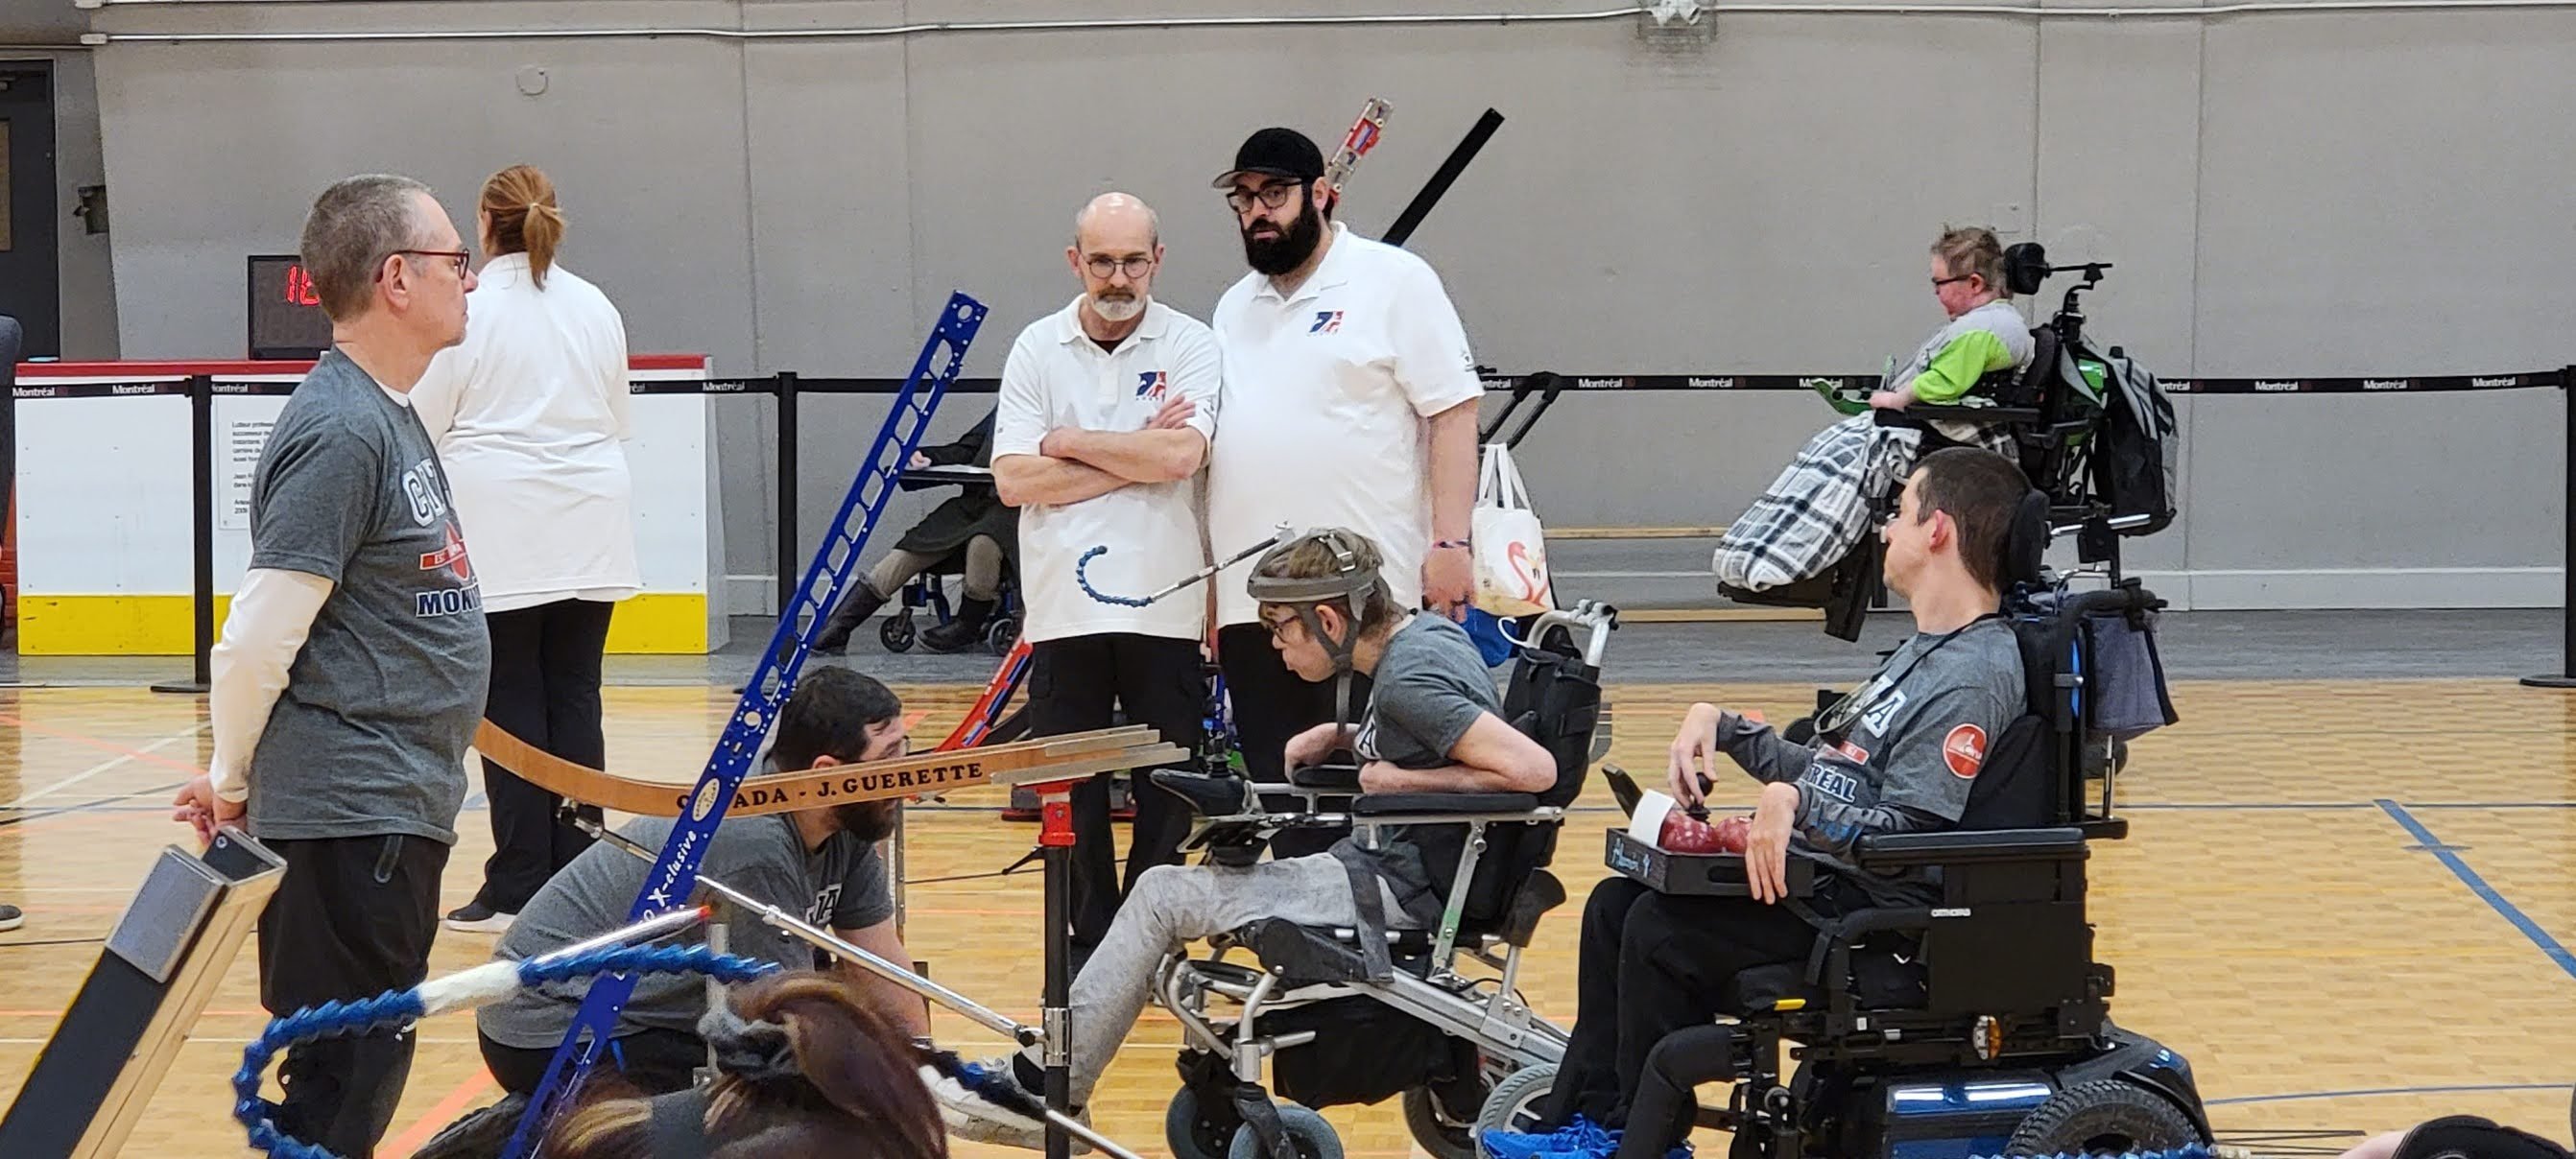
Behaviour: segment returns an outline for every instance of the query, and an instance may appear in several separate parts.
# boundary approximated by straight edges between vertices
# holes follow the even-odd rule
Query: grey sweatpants
[[[1112,925],[1072,985],[1070,995],[1070,1102],[1081,1107],[1149,1000],[1154,970],[1165,955],[1192,940],[1235,929],[1261,918],[1279,918],[1301,925],[1355,925],[1359,917],[1344,863],[1327,853],[1232,868],[1214,865],[1158,866],[1144,872],[1121,905]],[[1397,929],[1411,926],[1381,882],[1380,889],[1386,922]],[[1038,1047],[1025,1051],[1034,1062],[1040,1057]]]

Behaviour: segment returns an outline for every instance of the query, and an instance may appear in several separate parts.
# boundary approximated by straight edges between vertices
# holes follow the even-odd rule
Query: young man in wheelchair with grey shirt
[[[1359,788],[1364,793],[1540,792],[1557,783],[1557,762],[1547,749],[1503,720],[1494,678],[1464,628],[1440,615],[1398,610],[1389,597],[1377,546],[1355,532],[1327,528],[1266,552],[1247,581],[1272,642],[1288,667],[1308,681],[1324,682],[1356,671],[1373,681],[1366,711],[1355,731],[1326,723],[1289,740],[1284,761],[1292,769],[1316,763],[1347,746],[1360,758]],[[1071,1104],[1081,1108],[1149,998],[1156,966],[1180,945],[1271,917],[1300,925],[1423,928],[1436,924],[1455,861],[1423,855],[1403,827],[1389,827],[1377,849],[1344,838],[1327,853],[1242,865],[1160,866],[1143,873],[1071,988]],[[961,1137],[1038,1148],[1045,1141],[1041,1125],[1003,1110],[948,1079],[937,1088],[952,1130]],[[1025,1092],[1043,1091],[1043,1073],[1033,1049],[986,1066],[1012,1076]],[[1362,882],[1375,886],[1376,898],[1361,896]]]
[[[1534,1134],[1488,1133],[1487,1149],[1499,1159],[1545,1154],[1661,1153],[1653,1139],[1622,1151],[1618,1144],[1650,1052],[1668,1033],[1708,1022],[1726,1006],[1734,976],[1753,967],[1806,960],[1818,933],[1800,908],[1826,917],[1869,905],[1920,905],[1936,895],[1929,880],[1869,874],[1852,863],[1852,851],[1864,836],[1955,828],[1992,744],[2024,710],[2026,695],[2018,638],[1999,610],[2010,527],[2028,487],[2017,465],[1986,450],[1955,447],[1928,455],[1908,481],[1897,513],[1883,529],[1887,585],[1906,598],[1917,630],[1861,689],[1818,717],[1814,744],[1795,744],[1760,723],[1702,702],[1691,707],[1671,748],[1670,790],[1680,803],[1698,803],[1721,751],[1763,784],[1744,853],[1751,897],[1669,896],[1617,875],[1600,882],[1587,903],[1580,948],[1577,1022]],[[1786,905],[1791,856],[1813,859],[1818,870],[1814,896]]]

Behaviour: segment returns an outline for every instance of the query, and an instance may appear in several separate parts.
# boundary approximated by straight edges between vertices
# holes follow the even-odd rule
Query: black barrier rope
[[[2565,388],[2576,367],[2513,374],[2365,377],[2251,378],[2187,378],[2159,380],[2167,393],[2183,395],[2253,395],[2472,392],[2536,388]],[[1879,374],[1557,374],[1567,389],[1578,392],[1631,391],[1722,393],[1784,391],[1838,391],[1877,385]],[[905,380],[891,377],[812,377],[783,372],[759,378],[633,381],[629,388],[636,395],[866,395],[898,393]],[[14,387],[15,399],[33,399],[186,395],[187,380],[169,380]],[[211,388],[217,396],[284,396],[293,393],[296,382],[245,382],[216,380]],[[997,393],[999,379],[960,377],[949,393]],[[1486,374],[1481,379],[1489,389],[1509,391],[1533,376]]]
[[[192,402],[194,679],[154,684],[154,691],[203,693],[208,685],[213,638],[213,398],[291,396],[298,383],[219,380],[199,374],[182,378],[11,387],[12,401],[72,398],[187,396]],[[632,381],[629,390],[638,395],[755,395],[775,398],[779,418],[775,443],[778,600],[783,608],[790,601],[799,555],[798,501],[799,399],[806,395],[894,395],[907,380],[889,377],[807,377],[788,371],[765,376]],[[2439,393],[2551,388],[2566,392],[2576,381],[2576,365],[2552,370],[2492,375],[2269,378],[2197,378],[2160,380],[2164,390],[2173,395],[2287,395]],[[1839,392],[1876,386],[1881,376],[1846,374],[1558,374],[1558,386],[1573,392],[1635,391],[1719,393],[1791,391]],[[2576,566],[2565,566],[2561,671],[2524,678],[2525,685],[2576,690]],[[2576,398],[2567,408],[2566,512],[2568,564],[2576,564]],[[1482,373],[1482,382],[1492,392],[1515,392],[1535,376]],[[947,388],[950,393],[997,393],[999,381],[960,377]]]

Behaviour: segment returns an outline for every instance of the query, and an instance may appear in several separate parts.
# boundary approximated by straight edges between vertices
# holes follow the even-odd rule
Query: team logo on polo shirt
[[[1340,310],[1318,311],[1309,331],[1310,334],[1338,332],[1344,315]]]
[[[1168,374],[1163,371],[1140,372],[1138,385],[1136,389],[1136,397],[1159,402],[1165,398],[1168,385]]]

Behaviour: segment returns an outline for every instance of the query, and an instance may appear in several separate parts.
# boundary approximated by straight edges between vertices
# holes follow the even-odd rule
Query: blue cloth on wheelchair
[[[2142,613],[2138,622],[2123,614],[2088,616],[2082,628],[2091,669],[2084,686],[2088,697],[2085,708],[2090,728],[2123,741],[2176,722],[2178,716],[2173,707],[2153,632],[2152,619]]]

